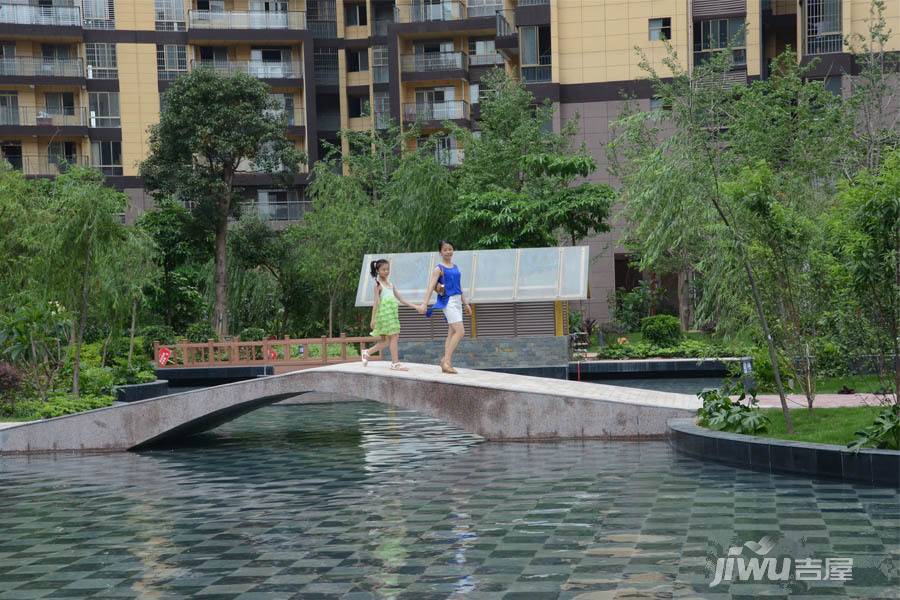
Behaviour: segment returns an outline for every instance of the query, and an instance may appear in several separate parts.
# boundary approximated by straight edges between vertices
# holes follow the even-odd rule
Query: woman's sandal
[[[446,363],[442,361],[441,360],[440,365],[441,369],[443,373],[448,374],[455,374],[458,372]]]
[[[367,350],[363,349],[361,352],[361,358],[363,366],[367,366],[370,359],[369,353]]]
[[[390,367],[390,370],[399,371],[408,371],[408,368],[401,363],[392,363]]]

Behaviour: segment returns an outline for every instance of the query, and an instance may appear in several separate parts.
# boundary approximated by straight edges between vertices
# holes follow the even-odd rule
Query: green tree
[[[197,69],[175,80],[166,93],[166,104],[158,123],[150,128],[149,153],[139,170],[149,189],[196,205],[196,211],[208,219],[214,232],[215,284],[214,328],[220,336],[227,333],[227,248],[228,220],[241,196],[236,179],[240,171],[249,168],[289,178],[304,158],[285,135],[286,119],[274,112],[275,107],[267,86],[255,78],[244,74],[225,76],[208,69]]]
[[[462,237],[461,246],[479,248],[498,248],[558,245],[560,235],[573,244],[591,234],[608,230],[606,221],[614,193],[609,186],[584,182],[575,184],[597,170],[596,162],[584,149],[572,150],[572,144],[576,130],[574,122],[564,124],[560,133],[550,131],[554,110],[550,104],[536,106],[533,96],[523,85],[499,69],[485,76],[481,84],[489,91],[481,102],[480,128],[477,133],[449,124],[451,131],[460,142],[465,159],[454,175],[458,195],[456,216],[452,220]]]
[[[125,210],[127,199],[124,194],[104,185],[103,176],[96,170],[74,167],[45,185],[54,217],[47,229],[46,259],[47,275],[53,292],[75,315],[71,342],[74,347],[72,393],[77,397],[79,393],[81,347],[92,301],[102,284],[103,264],[123,250],[127,234],[120,216]]]
[[[864,170],[851,182],[843,187],[841,193],[842,205],[836,213],[831,232],[840,243],[838,254],[849,275],[850,288],[857,301],[858,314],[867,321],[874,335],[874,351],[880,356],[879,367],[882,373],[891,373],[893,391],[900,397],[900,149],[885,154],[880,172]]]

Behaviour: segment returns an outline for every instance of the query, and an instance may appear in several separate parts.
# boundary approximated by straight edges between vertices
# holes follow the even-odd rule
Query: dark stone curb
[[[693,358],[602,360],[575,362],[569,363],[569,372],[571,376],[579,375],[597,379],[610,378],[635,377],[641,378],[697,376],[726,376],[729,366],[736,363],[744,366],[746,373],[750,368],[750,359],[745,357],[724,358]]]
[[[118,386],[115,389],[117,402],[133,402],[166,395],[169,393],[168,380],[158,380],[151,382]]]
[[[667,423],[667,438],[671,446],[677,451],[693,457],[761,471],[799,474],[814,477],[834,478],[880,486],[900,487],[900,452],[888,450],[864,449],[857,452],[849,451],[843,446],[776,440],[747,435],[714,431],[698,426],[694,419],[670,419]]]

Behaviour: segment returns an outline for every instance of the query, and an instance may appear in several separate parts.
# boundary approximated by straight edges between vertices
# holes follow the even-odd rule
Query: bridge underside
[[[665,435],[667,419],[693,416],[700,403],[694,396],[462,369],[458,375],[445,375],[435,366],[410,364],[410,372],[389,371],[386,363],[372,363],[368,368],[357,364],[336,365],[186,392],[7,428],[0,430],[0,453],[91,451],[119,451],[142,448],[208,430],[265,405],[310,392],[320,392],[384,403],[419,411],[491,440],[512,441],[579,439],[656,439]]]

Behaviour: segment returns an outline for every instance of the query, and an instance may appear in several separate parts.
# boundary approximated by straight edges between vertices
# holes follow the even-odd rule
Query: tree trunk
[[[134,298],[132,305],[131,323],[130,330],[129,349],[127,361],[127,366],[130,372],[132,365],[134,344],[136,329],[136,317],[138,301]]]
[[[73,378],[72,393],[77,399],[80,395],[80,388],[79,384],[80,376],[80,364],[81,346],[87,317],[89,290],[89,279],[88,275],[91,251],[89,245],[86,250],[83,274],[79,318],[74,334],[75,352],[73,359]]]
[[[335,296],[333,293],[329,298],[328,323],[328,337],[333,337],[333,320],[334,308]]]
[[[171,294],[170,270],[165,266],[163,274],[163,289],[164,291],[163,296],[165,307],[166,324],[170,327],[174,327],[173,321],[174,317],[173,314],[174,304],[171,300],[170,294]]]
[[[101,366],[107,366],[107,358],[109,346],[113,333],[112,326],[108,335],[104,340],[101,356]]]
[[[228,326],[227,319],[227,235],[228,225],[227,214],[230,201],[226,198],[219,202],[215,238],[215,271],[214,275],[215,299],[213,322],[213,327],[220,339],[227,335]]]
[[[690,330],[693,323],[693,319],[692,308],[690,299],[691,281],[689,266],[678,271],[677,276],[677,288],[679,316],[681,321],[681,326],[684,331]]]

